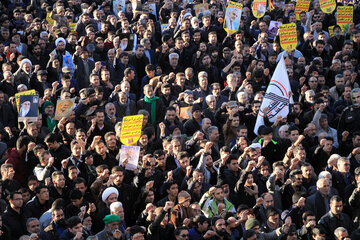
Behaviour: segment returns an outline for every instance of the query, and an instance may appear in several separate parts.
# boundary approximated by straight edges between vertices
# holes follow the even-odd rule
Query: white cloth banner
[[[264,125],[264,118],[263,120],[264,114],[263,109],[268,107],[267,116],[270,122],[274,122],[279,115],[283,117],[287,116],[289,112],[289,104],[293,102],[291,94],[291,89],[287,71],[285,66],[285,62],[282,56],[277,65],[269,85],[268,86],[262,103],[257,118],[254,130],[254,133],[257,134],[259,126]]]

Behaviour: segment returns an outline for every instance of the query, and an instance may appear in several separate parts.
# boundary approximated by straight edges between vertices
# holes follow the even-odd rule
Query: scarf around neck
[[[144,98],[145,102],[150,103],[151,103],[151,120],[152,124],[155,124],[156,122],[156,100],[160,99],[158,98],[160,97],[153,96],[150,100],[146,95]]]

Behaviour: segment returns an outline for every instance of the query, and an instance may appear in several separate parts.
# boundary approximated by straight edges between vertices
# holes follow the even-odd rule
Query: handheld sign
[[[122,145],[120,152],[120,154],[119,165],[121,166],[124,161],[127,161],[127,165],[126,163],[125,168],[127,170],[133,170],[137,169],[140,152],[140,146],[132,146]]]
[[[243,5],[241,3],[233,2],[230,1],[226,9],[225,19],[224,23],[224,27],[225,31],[232,34],[238,31],[240,24],[241,17]]]
[[[299,20],[300,20],[300,18],[299,14],[302,12],[308,12],[310,3],[311,0],[298,0],[296,3],[295,13],[296,15],[296,19]]]
[[[346,25],[352,23],[353,23],[353,7],[351,6],[339,6],[337,9],[337,26],[338,24],[341,28],[343,32],[344,30]]]
[[[70,99],[58,100],[57,101],[55,115],[55,120],[59,120],[64,117],[68,117],[70,116],[75,103],[75,98]]]
[[[265,13],[266,10],[267,0],[254,0],[253,3],[252,8],[252,12],[254,16],[254,17],[259,18],[263,17]]]
[[[335,0],[321,0],[319,1],[321,10],[325,13],[329,14],[333,12],[336,8],[336,4]]]
[[[122,125],[120,140],[125,145],[131,145],[136,144],[139,139],[141,135],[142,126],[143,122],[143,115],[134,115],[132,116],[126,116],[123,118]]]
[[[209,4],[205,3],[206,4],[198,4],[194,6],[195,10],[196,16],[199,16],[200,13],[204,13],[204,12],[209,10]]]
[[[28,120],[32,122],[33,122],[37,121],[39,104],[39,96],[37,95],[21,95],[20,98],[19,106],[20,106],[18,117],[19,122],[20,121],[22,121],[26,118],[30,119]]]
[[[18,93],[15,94],[15,99],[18,112],[19,110],[20,96],[23,95],[36,95],[36,91],[33,89],[31,90],[25,91]]]
[[[297,36],[296,27],[295,23],[291,23],[289,24],[283,24],[279,26],[279,30],[280,42],[281,47],[285,50],[289,52],[295,49],[297,45]]]

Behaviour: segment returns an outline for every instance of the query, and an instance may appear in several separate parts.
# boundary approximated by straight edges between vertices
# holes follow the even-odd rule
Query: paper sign
[[[75,32],[75,28],[77,23],[76,22],[74,23],[69,23],[70,29],[72,32]]]
[[[19,106],[20,106],[18,117],[19,122],[20,121],[22,121],[26,118],[30,119],[28,120],[32,122],[38,121],[37,120],[39,104],[39,96],[37,95],[21,95],[20,98]]]
[[[123,144],[127,145],[131,145],[136,144],[139,139],[141,135],[142,126],[143,122],[143,115],[134,115],[132,116],[125,116],[123,119],[120,139]]]
[[[46,17],[46,21],[52,26],[54,25],[54,21],[51,17],[50,19],[50,13],[47,13]]]
[[[296,3],[295,13],[296,15],[296,19],[299,20],[300,20],[299,14],[302,12],[308,12],[310,3],[311,0],[298,0]]]
[[[125,12],[126,4],[125,5],[125,0],[113,0],[113,11],[118,18],[119,14],[118,16],[119,12]]]
[[[229,33],[234,33],[238,31],[240,23],[243,5],[240,3],[232,2],[230,1],[226,9],[226,13],[225,17],[224,26],[225,31]]]
[[[149,8],[149,13],[151,13],[157,18],[155,19],[159,19],[157,17],[156,7],[156,3],[150,3],[148,4]]]
[[[179,117],[180,121],[183,121],[185,119],[190,119],[192,115],[192,106],[187,106],[189,107],[181,107],[180,110]]]
[[[119,166],[121,166],[124,161],[126,160],[129,162],[125,165],[125,169],[130,170],[134,170],[138,168],[138,163],[140,152],[140,146],[132,146],[122,145],[121,148],[120,153]]]
[[[25,91],[18,93],[15,94],[15,99],[18,112],[19,110],[20,96],[23,95],[36,95],[36,91],[33,89],[31,90]]]
[[[204,12],[209,10],[209,4],[205,3],[207,4],[199,4],[195,5],[195,10],[196,16],[199,16],[200,13],[204,13]]]
[[[343,31],[344,29],[346,24],[354,23],[353,22],[353,7],[351,6],[338,6],[337,11],[337,25],[339,25],[340,26]]]
[[[72,111],[74,107],[75,102],[75,98],[73,98],[71,99],[57,100],[55,115],[55,120],[59,120],[64,117],[66,117],[65,118],[70,116]]]
[[[275,38],[276,34],[277,35],[279,28],[280,25],[282,25],[282,22],[272,21],[270,21],[269,29],[268,34],[269,32],[269,37],[271,38]]]
[[[291,23],[289,24],[283,24],[279,26],[279,30],[280,42],[282,48],[287,51],[291,51],[295,49],[297,45],[297,34],[296,27],[295,23]]]
[[[252,8],[252,12],[254,16],[254,17],[258,18],[262,18],[260,17],[264,16],[266,9],[267,0],[254,0],[253,3]]]
[[[170,25],[168,24],[161,24],[161,32],[163,33],[165,29]]]
[[[326,13],[330,14],[331,13],[336,9],[336,4],[335,0],[320,0],[320,7],[323,12]]]

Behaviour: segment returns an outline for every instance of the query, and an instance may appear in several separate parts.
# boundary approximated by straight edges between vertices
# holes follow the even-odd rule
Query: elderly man
[[[122,233],[119,229],[120,217],[117,215],[112,214],[105,216],[103,219],[104,225],[105,223],[105,227],[103,230],[96,234],[97,239],[121,239],[122,237]]]
[[[119,226],[119,230],[124,234],[125,234],[126,226],[124,210],[122,203],[117,201],[118,202],[113,202],[110,206],[110,213],[112,214],[120,217]]]

